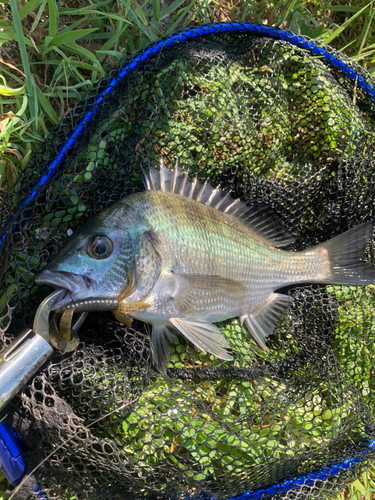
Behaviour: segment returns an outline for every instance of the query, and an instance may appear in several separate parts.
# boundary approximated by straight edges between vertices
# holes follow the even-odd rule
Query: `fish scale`
[[[286,252],[273,247],[259,237],[249,228],[241,224],[227,224],[229,217],[219,213],[221,217],[210,225],[206,225],[205,232],[200,230],[199,218],[204,219],[214,214],[207,214],[208,207],[201,205],[201,212],[197,213],[194,200],[184,200],[184,205],[180,208],[182,221],[176,215],[168,227],[164,220],[162,226],[157,225],[160,217],[154,217],[150,207],[160,205],[158,211],[163,214],[163,206],[160,193],[148,193],[150,209],[147,220],[161,236],[164,242],[162,252],[166,256],[166,262],[170,262],[172,267],[178,267],[182,261],[184,265],[183,273],[199,273],[203,275],[218,275],[236,280],[250,287],[258,283],[256,292],[263,296],[262,288],[268,289],[288,285],[294,278],[298,281],[313,281],[316,275],[321,272],[321,263],[318,255],[314,254],[310,259],[304,254]],[[183,203],[177,195],[166,194],[170,198],[174,196],[176,205]],[[242,299],[248,304],[255,294],[253,289],[247,298]],[[194,217],[189,217],[189,207],[193,204]],[[181,232],[185,232],[185,238],[181,239]],[[192,242],[191,248],[186,242]]]
[[[237,317],[243,322],[256,341],[263,349],[267,349],[265,341],[292,302],[292,297],[277,292],[278,288],[304,283],[375,284],[375,268],[360,260],[373,234],[374,222],[364,223],[324,243],[300,252],[281,249],[294,241],[286,228],[263,209],[249,206],[207,183],[203,185],[196,179],[190,179],[177,165],[173,171],[166,169],[162,161],[159,172],[151,166],[145,177],[146,191],[127,196],[102,212],[75,234],[67,245],[37,278],[37,281],[53,284],[54,275],[56,286],[61,287],[65,278],[68,294],[57,307],[74,307],[74,302],[83,299],[119,298],[118,308],[113,314],[127,325],[132,318],[152,324],[152,353],[159,370],[164,372],[170,357],[169,344],[176,332],[182,334],[200,349],[228,361],[232,359],[227,341],[214,323]],[[95,258],[89,255],[90,242],[98,235],[114,247],[111,254]]]

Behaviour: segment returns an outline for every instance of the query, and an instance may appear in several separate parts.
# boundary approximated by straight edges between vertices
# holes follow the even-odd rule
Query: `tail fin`
[[[342,284],[375,284],[375,266],[361,261],[366,247],[372,238],[375,224],[375,220],[360,225],[318,246],[324,248],[328,251],[330,265],[331,277],[324,281],[329,283]]]

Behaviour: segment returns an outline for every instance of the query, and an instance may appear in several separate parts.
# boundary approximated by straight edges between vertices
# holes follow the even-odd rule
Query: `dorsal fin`
[[[184,172],[180,169],[177,161],[173,170],[167,169],[162,158],[160,161],[160,172],[149,164],[148,174],[143,171],[145,188],[148,190],[153,190],[174,193],[185,197],[194,199],[199,202],[222,212],[236,217],[258,234],[266,239],[273,245],[277,247],[282,247],[293,243],[294,239],[286,227],[267,212],[254,206],[250,206],[238,199],[234,199],[230,193],[225,193],[219,188],[213,188],[207,180],[203,185],[196,176],[191,180],[188,175],[188,171]]]

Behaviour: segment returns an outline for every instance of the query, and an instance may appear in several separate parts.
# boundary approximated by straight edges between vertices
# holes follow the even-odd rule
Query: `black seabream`
[[[85,299],[92,300],[93,307],[103,299],[114,299],[118,306],[114,315],[125,323],[134,318],[152,324],[152,348],[155,361],[160,369],[164,371],[169,358],[169,345],[176,332],[182,334],[200,349],[225,360],[232,359],[227,341],[215,323],[237,316],[244,323],[259,345],[266,349],[265,338],[271,334],[280,318],[293,299],[276,291],[288,285],[307,283],[348,284],[375,284],[375,267],[360,260],[367,245],[373,236],[374,222],[364,223],[324,243],[300,252],[286,251],[281,249],[293,241],[287,230],[271,218],[207,184],[201,184],[196,178],[192,180],[176,166],[174,170],[167,170],[161,162],[160,172],[151,167],[145,178],[146,190],[123,198],[97,215],[72,236],[36,280],[67,290],[66,296],[54,307],[58,309],[74,305]]]

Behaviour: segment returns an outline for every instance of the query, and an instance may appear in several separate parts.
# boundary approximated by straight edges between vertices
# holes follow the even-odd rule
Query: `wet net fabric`
[[[296,299],[268,342],[269,352],[262,351],[236,319],[219,325],[233,349],[234,362],[223,362],[199,351],[179,336],[174,342],[166,378],[158,373],[151,362],[149,327],[140,321],[124,327],[109,313],[92,313],[79,332],[81,343],[73,353],[53,357],[6,410],[7,418],[23,436],[31,450],[30,469],[40,465],[32,477],[52,499],[227,499],[316,472],[315,478],[283,493],[273,490],[274,498],[326,498],[354,480],[371,463],[372,453],[367,446],[375,436],[374,342],[375,338],[374,287],[305,285],[283,290]],[[300,250],[322,242],[374,217],[375,176],[373,158],[375,103],[353,79],[291,42],[248,34],[227,32],[176,44],[132,69],[98,105],[97,100],[119,72],[114,70],[67,116],[39,149],[2,205],[3,237],[1,248],[0,346],[5,347],[24,326],[30,327],[38,304],[52,289],[34,284],[33,278],[60,247],[65,238],[97,212],[123,196],[143,189],[140,167],[157,166],[161,157],[170,168],[179,160],[180,167],[234,193],[235,197],[268,209],[288,227],[296,242],[289,249]],[[319,476],[319,471],[359,456],[357,464],[331,477]],[[325,49],[372,85],[371,75],[329,48]],[[78,126],[82,132],[66,154],[64,148]],[[374,264],[374,246],[369,244],[364,258]],[[57,167],[49,167],[59,155],[65,155]],[[100,109],[92,117],[90,112],[96,105]]]

